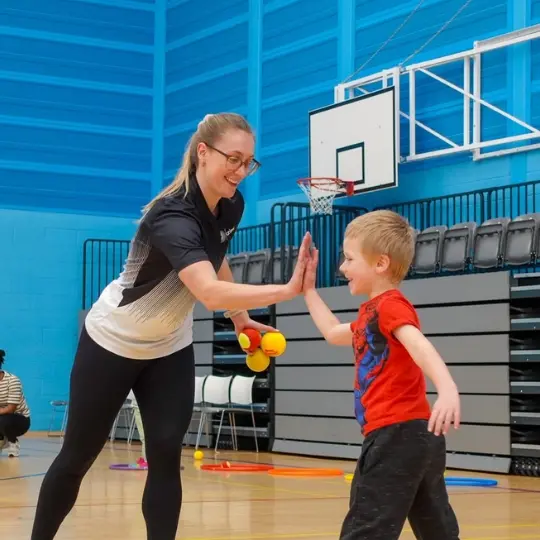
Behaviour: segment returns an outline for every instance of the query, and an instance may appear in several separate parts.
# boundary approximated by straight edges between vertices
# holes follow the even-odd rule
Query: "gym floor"
[[[344,477],[324,478],[292,478],[271,476],[266,473],[221,473],[202,471],[199,462],[193,461],[193,449],[184,447],[183,456],[184,503],[177,538],[185,540],[274,540],[297,539],[336,540],[348,503],[350,484]],[[128,445],[119,441],[107,445],[84,480],[76,505],[57,535],[57,540],[82,540],[99,539],[146,540],[145,527],[140,508],[146,471],[113,471],[108,468],[112,463],[133,463],[138,457],[139,444]],[[468,472],[448,471],[451,476],[480,476],[498,479],[497,487],[450,487],[451,500],[460,521],[462,540],[540,540],[540,479],[536,478],[472,474]],[[60,439],[48,438],[42,434],[34,434],[21,440],[21,457],[14,459],[0,455],[0,537],[12,540],[29,540],[38,493],[44,474],[60,448]],[[260,454],[225,451],[214,457],[213,452],[203,448],[206,454],[202,463],[229,462],[269,463],[286,467],[318,467],[341,468],[347,473],[354,471],[355,462],[313,459],[276,454]],[[406,524],[401,539],[414,539],[413,535]]]

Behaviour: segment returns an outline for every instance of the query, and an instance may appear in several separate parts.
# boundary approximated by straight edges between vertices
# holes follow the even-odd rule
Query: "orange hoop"
[[[275,468],[267,472],[271,475],[278,476],[301,477],[326,477],[343,476],[344,471],[339,469],[321,468]]]
[[[274,467],[269,465],[247,464],[230,464],[220,463],[222,464],[206,465],[201,465],[200,469],[203,470],[217,472],[265,472],[270,471]]]

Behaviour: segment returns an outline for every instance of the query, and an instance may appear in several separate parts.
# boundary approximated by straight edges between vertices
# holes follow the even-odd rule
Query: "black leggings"
[[[178,526],[182,497],[180,462],[183,437],[191,421],[194,396],[194,357],[192,345],[167,357],[151,360],[131,360],[112,354],[95,343],[83,329],[71,376],[69,412],[64,442],[61,450],[48,471],[41,486],[31,540],[52,540],[64,519],[74,506],[82,480],[94,462],[106,442],[116,416],[132,388],[140,408],[146,440],[148,472],[142,503],[142,509],[146,523],[148,540],[174,540]]]
[[[0,415],[0,438],[6,438],[8,442],[13,443],[17,442],[17,438],[23,435],[30,429],[30,419],[20,414],[7,414],[3,415]]]

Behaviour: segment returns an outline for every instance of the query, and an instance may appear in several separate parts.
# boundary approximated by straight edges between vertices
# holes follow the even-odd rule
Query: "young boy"
[[[319,252],[314,247],[304,275],[304,292],[306,304],[316,325],[328,342],[334,345],[353,346],[355,357],[355,377],[354,392],[355,414],[365,437],[351,488],[350,506],[341,529],[340,540],[398,540],[407,517],[417,539],[426,540],[459,540],[458,523],[449,501],[444,478],[446,455],[445,436],[452,423],[458,429],[460,420],[460,401],[456,386],[444,362],[420,330],[419,320],[415,309],[397,288],[406,275],[414,254],[414,235],[407,222],[398,214],[383,210],[368,213],[352,221],[346,229],[343,248],[345,259],[340,269],[347,279],[351,295],[367,295],[367,301],[361,305],[357,320],[350,324],[341,324],[315,290],[315,275]],[[431,411],[427,400],[424,373],[432,380],[438,392],[438,398]]]

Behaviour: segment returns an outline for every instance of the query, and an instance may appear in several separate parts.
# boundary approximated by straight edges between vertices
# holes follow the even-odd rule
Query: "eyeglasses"
[[[205,143],[208,147],[219,153],[224,156],[227,160],[227,168],[232,172],[236,172],[243,164],[247,171],[247,175],[251,175],[255,173],[261,165],[256,159],[252,158],[248,160],[243,161],[240,157],[233,155],[228,154],[212,146],[207,143]]]

